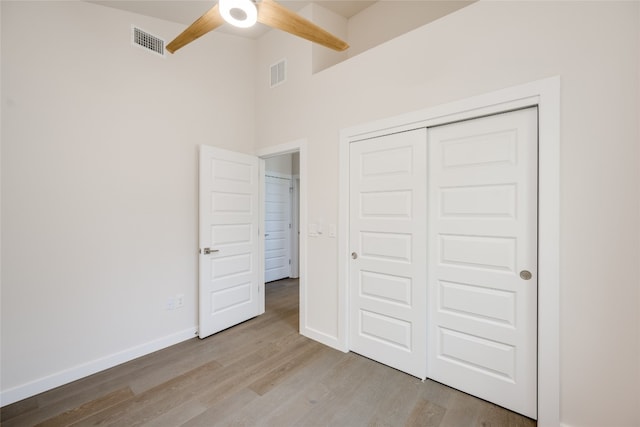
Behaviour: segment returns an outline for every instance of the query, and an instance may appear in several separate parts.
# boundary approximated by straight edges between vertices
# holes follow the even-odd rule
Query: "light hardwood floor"
[[[524,426],[536,426],[535,421],[429,380],[425,382],[355,354],[339,352],[298,334],[298,280],[287,279],[267,284],[265,314],[203,340],[193,339],[0,409],[2,426],[139,426],[326,426]]]

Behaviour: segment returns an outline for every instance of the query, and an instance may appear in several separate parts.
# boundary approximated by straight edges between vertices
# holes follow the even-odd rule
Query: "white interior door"
[[[269,176],[265,176],[265,282],[277,280],[290,277],[291,263],[290,255],[291,245],[290,237],[291,233],[291,179]]]
[[[202,145],[200,149],[200,219],[199,238],[200,242],[199,309],[199,337],[203,338],[258,315],[264,306],[264,293],[260,292],[261,280],[259,254],[259,165],[257,157]]]
[[[350,143],[350,243],[352,254],[350,269],[350,350],[421,378],[426,377],[426,210],[426,128]]]
[[[537,108],[521,110],[432,128],[428,130],[429,152],[429,326],[428,374],[430,378],[533,418],[537,415]]]

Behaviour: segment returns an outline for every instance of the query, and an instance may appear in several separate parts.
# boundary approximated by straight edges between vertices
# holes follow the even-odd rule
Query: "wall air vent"
[[[286,58],[270,66],[270,87],[272,88],[284,83],[286,80]]]
[[[156,36],[144,31],[139,28],[132,26],[132,44],[160,56],[165,57],[165,41]]]

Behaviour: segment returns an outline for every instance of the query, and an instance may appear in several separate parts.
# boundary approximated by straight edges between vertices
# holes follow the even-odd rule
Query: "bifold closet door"
[[[426,128],[350,143],[350,350],[418,377],[426,378],[426,225],[426,146]]]
[[[428,188],[429,200],[428,223],[429,248],[428,267],[429,286],[428,377],[532,418],[537,416],[537,171],[537,108],[531,108],[430,128],[428,132]]]

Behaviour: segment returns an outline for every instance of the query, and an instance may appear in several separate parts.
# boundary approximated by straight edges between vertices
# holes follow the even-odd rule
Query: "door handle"
[[[204,248],[202,252],[203,254],[208,255],[219,251],[218,249]]]
[[[524,280],[530,280],[532,277],[532,273],[526,270],[522,270],[519,275]]]
[[[358,258],[358,254],[356,252],[352,252],[351,255],[352,259],[354,259],[354,260]]]

